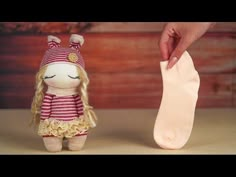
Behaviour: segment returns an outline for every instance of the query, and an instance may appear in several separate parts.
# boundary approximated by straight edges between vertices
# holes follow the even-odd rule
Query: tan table
[[[91,130],[87,141],[83,150],[76,152],[72,152],[65,149],[61,152],[52,154],[236,154],[236,109],[197,109],[193,130],[190,139],[184,148],[180,150],[164,150],[159,148],[155,143],[152,135],[153,127],[157,112],[157,110],[149,109],[119,109],[113,110],[95,110],[99,118],[99,123],[97,127]],[[32,128],[28,127],[28,122],[31,115],[29,110],[5,109],[7,110],[0,109],[0,154],[50,154],[44,148],[42,140]]]

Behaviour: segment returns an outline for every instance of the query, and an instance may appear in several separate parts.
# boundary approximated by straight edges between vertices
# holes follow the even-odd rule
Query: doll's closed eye
[[[80,79],[80,77],[79,76],[73,77],[69,75],[67,76],[70,77],[72,79]]]
[[[56,76],[57,75],[52,75],[54,76],[45,76],[44,79],[50,79]]]

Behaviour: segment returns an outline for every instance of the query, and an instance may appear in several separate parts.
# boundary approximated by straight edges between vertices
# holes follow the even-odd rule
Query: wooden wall
[[[81,49],[81,52],[84,57],[88,74],[91,82],[89,87],[90,103],[96,108],[158,108],[161,100],[162,90],[162,82],[159,63],[161,58],[157,43],[164,23],[117,23],[100,23],[97,22],[86,25],[90,26],[84,30],[76,29],[84,35],[85,43]],[[201,81],[201,85],[199,93],[198,107],[236,107],[236,23],[218,23],[215,28],[210,30],[207,34],[191,46],[189,51],[200,74]],[[47,47],[46,39],[48,31],[44,33],[30,33],[8,32],[2,30],[0,38],[0,108],[30,108],[30,106],[34,92],[34,80],[35,74],[38,70],[39,64]],[[69,34],[62,33],[55,34],[62,39],[62,46],[68,46]],[[51,26],[57,27],[63,23],[55,23]]]

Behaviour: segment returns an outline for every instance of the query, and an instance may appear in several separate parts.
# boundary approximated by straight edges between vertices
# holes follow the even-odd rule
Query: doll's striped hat
[[[70,43],[69,47],[68,48],[60,47],[60,44],[61,40],[57,37],[50,35],[48,37],[48,45],[49,49],[46,52],[44,56],[42,62],[41,60],[40,68],[46,65],[48,65],[54,63],[59,63],[63,62],[64,63],[68,63],[76,65],[80,65],[83,69],[85,66],[84,61],[82,55],[81,55],[79,50],[82,45],[83,45],[84,41],[84,40],[83,36],[75,34],[72,34],[69,41]]]

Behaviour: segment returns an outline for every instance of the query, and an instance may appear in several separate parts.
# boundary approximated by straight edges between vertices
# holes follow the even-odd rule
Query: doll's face
[[[52,64],[48,66],[44,74],[43,78],[45,83],[49,86],[63,89],[67,89],[74,88],[78,87],[81,81],[79,74],[77,70],[77,67],[74,65],[63,63],[58,63],[56,64]]]

